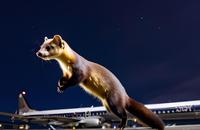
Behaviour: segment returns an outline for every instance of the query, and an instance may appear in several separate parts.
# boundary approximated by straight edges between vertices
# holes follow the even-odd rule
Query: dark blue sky
[[[41,1],[35,2],[27,1],[23,2],[17,1],[13,1],[1,2],[0,15],[0,42],[0,54],[1,58],[0,69],[0,107],[0,111],[14,112],[17,107],[17,96],[23,90],[27,91],[27,97],[32,107],[36,109],[49,109],[79,107],[82,106],[100,105],[99,101],[88,94],[78,87],[71,88],[67,90],[62,94],[58,94],[56,90],[58,80],[62,74],[58,64],[54,61],[50,62],[46,62],[36,57],[35,52],[42,43],[45,36],[52,37],[56,34],[60,34],[69,44],[74,50],[84,57],[92,61],[102,64],[113,72],[121,81],[130,96],[144,103],[152,103],[200,99],[200,6],[200,1],[184,1],[180,0],[162,1],[153,1],[129,0],[121,2],[113,1],[77,1],[61,0],[59,1]]]

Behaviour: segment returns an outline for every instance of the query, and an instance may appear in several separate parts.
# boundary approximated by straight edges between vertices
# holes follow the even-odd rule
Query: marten
[[[108,111],[113,113],[121,119],[119,127],[120,129],[124,129],[126,124],[127,118],[127,112],[132,114],[141,121],[145,124],[153,128],[156,128],[160,130],[164,130],[164,124],[162,120],[155,114],[150,110],[144,106],[144,105],[129,97],[121,83],[113,73],[104,67],[96,63],[87,60],[81,56],[71,49],[67,42],[62,39],[60,35],[56,35],[51,39],[45,38],[44,42],[41,46],[39,51],[35,54],[40,58],[44,60],[57,60],[62,70],[63,74],[62,78],[58,82],[58,86],[57,88],[58,92],[63,92],[67,88],[72,86],[79,85],[85,90],[89,93],[100,99],[102,103]]]

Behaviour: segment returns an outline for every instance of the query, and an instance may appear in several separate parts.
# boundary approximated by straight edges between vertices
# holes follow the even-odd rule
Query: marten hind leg
[[[121,107],[119,103],[119,105],[115,105],[112,100],[107,100],[108,105],[110,110],[118,117],[122,120],[121,121],[118,127],[121,129],[119,130],[123,130],[124,129],[126,125],[127,117],[126,111],[122,106]]]

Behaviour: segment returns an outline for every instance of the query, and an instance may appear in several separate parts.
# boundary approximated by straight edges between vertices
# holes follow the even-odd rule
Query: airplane
[[[101,106],[95,107],[87,107],[67,109],[47,110],[38,111],[38,110],[31,109],[26,100],[24,96],[25,96],[26,92],[23,92],[19,94],[18,103],[18,111],[15,113],[0,112],[1,117],[2,116],[7,116],[11,117],[11,119],[15,121],[16,120],[31,124],[36,124],[44,126],[48,126],[49,128],[55,130],[56,128],[54,127],[65,128],[72,128],[79,127],[83,128],[96,127],[103,127],[101,128],[111,127],[113,123],[116,123],[120,121],[114,114],[108,112],[105,107]],[[164,122],[171,121],[195,120],[199,121],[200,117],[200,100],[197,100],[193,101],[188,101],[180,102],[166,103],[152,104],[144,105],[151,110],[161,118]],[[137,123],[144,126],[146,125],[144,124],[131,114],[128,114],[128,117],[129,121],[133,121],[135,125]]]

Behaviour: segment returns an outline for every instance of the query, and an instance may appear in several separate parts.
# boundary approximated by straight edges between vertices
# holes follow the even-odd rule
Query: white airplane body
[[[113,114],[108,112],[103,106],[95,107],[74,108],[72,109],[63,109],[51,110],[37,111],[30,108],[27,103],[23,95],[24,94],[19,94],[19,109],[17,113],[15,114],[3,112],[0,112],[0,115],[9,116],[13,118],[11,119],[18,120],[29,123],[37,124],[45,126],[48,126],[53,129],[55,125],[56,126],[65,128],[66,127],[100,127],[119,121],[119,119]],[[200,100],[195,100],[197,101],[190,101],[180,102],[168,103],[154,104],[144,105],[158,115],[159,117],[165,121],[172,120],[196,120],[200,119]],[[134,115],[128,114],[128,119],[140,124],[144,125],[144,124],[135,118]]]

